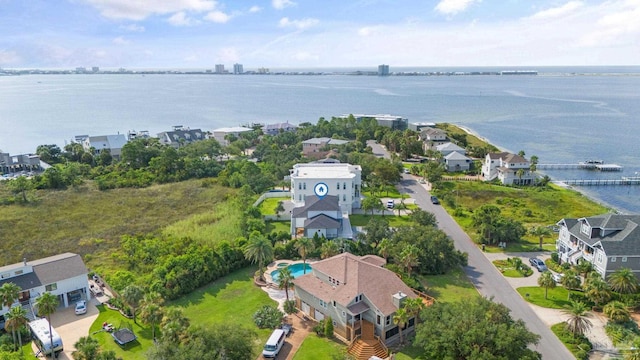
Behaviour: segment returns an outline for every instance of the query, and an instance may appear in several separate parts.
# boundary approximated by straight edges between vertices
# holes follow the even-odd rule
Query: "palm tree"
[[[72,354],[74,360],[95,360],[99,352],[99,345],[98,341],[88,336],[86,337],[80,337],[78,341],[73,346],[77,349]]]
[[[610,320],[614,322],[621,323],[628,321],[630,318],[630,314],[625,304],[620,301],[612,301],[604,305],[603,312]]]
[[[27,311],[20,306],[15,306],[8,311],[5,315],[6,320],[5,325],[5,329],[8,330],[10,329],[13,335],[14,345],[17,331],[18,336],[19,348],[22,348],[21,332],[21,328],[27,324],[29,320],[27,317]]]
[[[190,324],[189,319],[185,317],[181,308],[171,307],[166,310],[162,320],[162,336],[163,340],[169,341],[174,343],[178,343],[185,339],[187,334],[186,334]]]
[[[419,321],[419,316],[422,311],[422,310],[427,307],[420,297],[411,299],[409,298],[405,299],[403,306],[409,314],[410,316],[415,318],[416,326]]]
[[[542,250],[544,237],[551,235],[551,230],[548,228],[544,226],[537,226],[530,229],[530,234],[539,237],[539,246],[540,250]]]
[[[250,236],[248,242],[245,246],[244,251],[245,258],[249,260],[253,263],[257,262],[259,267],[260,277],[262,280],[262,270],[265,262],[270,261],[273,257],[273,247],[270,241],[265,237],[257,231],[253,231]]]
[[[538,285],[545,288],[545,299],[547,299],[548,291],[549,288],[555,288],[556,284],[556,283],[551,272],[547,271],[544,271],[538,279]]]
[[[591,272],[586,276],[585,281],[583,285],[583,289],[585,292],[585,294],[589,300],[594,302],[596,306],[600,306],[607,303],[611,299],[611,295],[610,288],[607,282],[604,281],[599,273],[595,272]]]
[[[54,352],[52,328],[51,321],[51,316],[57,309],[59,302],[58,297],[54,295],[49,292],[45,292],[36,299],[36,305],[39,315],[47,318],[49,325],[50,342],[52,354],[52,358],[54,356]]]
[[[400,340],[400,344],[403,344],[402,328],[406,325],[409,320],[409,315],[405,308],[399,308],[395,313],[393,317],[393,323],[397,325],[399,330]]]
[[[633,273],[629,268],[618,268],[614,273],[609,276],[608,282],[612,290],[621,294],[629,294],[637,292],[638,288],[638,281],[636,277]]]
[[[329,241],[324,242],[321,246],[321,259],[324,259],[332,257],[336,255],[340,252],[339,246],[337,242],[329,240]]]
[[[22,291],[21,287],[11,282],[7,282],[0,286],[0,306],[5,306],[9,309],[19,298],[20,292]]]
[[[592,325],[591,321],[587,318],[591,316],[588,312],[587,306],[583,303],[574,301],[567,307],[562,312],[570,316],[566,321],[568,330],[573,333],[574,337],[579,335],[583,335]]]
[[[163,300],[158,293],[149,293],[144,296],[142,303],[140,315],[141,319],[144,323],[150,324],[152,328],[152,337],[155,341],[155,332],[156,324],[162,320],[163,316],[163,312],[161,306]]]
[[[313,243],[312,239],[305,237],[301,237],[303,238],[298,239],[296,243],[295,247],[298,251],[298,252],[303,259],[303,274],[306,274],[306,258],[309,252],[313,251],[314,244]]]
[[[517,177],[518,175],[519,182],[518,180],[518,185],[521,185],[521,180],[525,173],[524,169],[518,169],[516,172]]]
[[[387,238],[383,238],[378,244],[376,248],[377,248],[378,254],[384,258],[386,261],[388,257],[389,257],[391,248],[391,241]]]
[[[564,275],[564,276],[561,281],[562,284],[565,288],[570,289],[579,289],[581,285],[581,281],[577,274],[574,270],[567,270]]]
[[[0,288],[0,309],[5,305],[10,311],[11,305],[15,303],[19,299],[19,295],[21,291],[21,287],[13,283],[9,282],[3,284]],[[15,332],[12,330],[13,339],[15,344]]]
[[[290,269],[288,267],[282,268],[279,273],[278,280],[278,287],[285,290],[286,300],[287,301],[289,301],[289,296],[288,292],[290,287],[293,287],[293,282],[294,278],[292,274]]]
[[[576,265],[576,269],[578,272],[580,274],[586,278],[589,273],[593,271],[593,264],[587,261],[581,261]],[[601,279],[600,275],[598,273],[598,277]]]
[[[400,257],[400,261],[406,269],[408,277],[411,277],[412,268],[419,264],[419,249],[414,245],[409,245],[401,252]]]
[[[143,289],[136,285],[133,284],[126,287],[122,292],[122,296],[124,300],[131,308],[133,313],[133,318],[135,324],[136,322],[136,311],[144,297],[144,293]]]

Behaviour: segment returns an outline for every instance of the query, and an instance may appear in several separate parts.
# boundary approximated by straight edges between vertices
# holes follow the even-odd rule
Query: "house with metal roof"
[[[81,143],[85,151],[93,151],[93,156],[99,155],[102,151],[108,150],[113,158],[119,160],[121,156],[122,148],[128,141],[124,134],[117,134],[115,135],[111,135],[89,136],[83,137]]]
[[[80,300],[90,300],[90,290],[88,280],[88,271],[80,255],[72,253],[64,253],[58,255],[31,261],[23,260],[23,262],[0,267],[0,287],[5,283],[13,283],[19,286],[22,290],[19,295],[18,303],[29,310],[33,309],[36,299],[46,291],[58,297],[60,306],[68,307]],[[0,310],[0,317],[10,310],[3,306]]]
[[[266,135],[276,135],[282,132],[294,132],[296,131],[298,127],[296,125],[286,122],[284,123],[266,124],[263,128],[263,133]]]
[[[336,139],[325,137],[319,138],[313,138],[302,141],[303,155],[317,159],[324,157],[328,154],[332,146],[338,146],[343,145],[348,143],[350,141],[344,140]]]
[[[443,157],[443,161],[445,166],[446,171],[451,172],[466,171],[470,170],[473,163],[472,159],[463,154],[458,152],[454,151]]]
[[[309,317],[319,321],[330,317],[333,322],[335,333],[350,343],[358,338],[373,341],[377,338],[387,345],[399,340],[399,327],[393,323],[393,315],[403,304],[406,299],[419,298],[418,294],[408,286],[393,272],[383,267],[386,263],[385,259],[374,255],[358,256],[348,253],[344,253],[313,263],[311,272],[294,279],[295,299],[297,307]],[[403,334],[407,334],[415,329],[415,318],[411,318],[403,330]]]
[[[640,215],[603,214],[595,216],[579,218],[567,218],[560,220],[557,224],[560,229],[556,245],[560,260],[574,265],[582,261],[590,262],[596,271],[605,278],[618,269],[623,267],[631,269],[637,277],[640,277]]]

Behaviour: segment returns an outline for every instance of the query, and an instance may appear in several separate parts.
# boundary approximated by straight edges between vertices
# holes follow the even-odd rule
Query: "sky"
[[[263,68],[375,67],[379,64],[389,64],[393,72],[393,67],[477,66],[640,65],[640,0],[579,1],[575,0],[278,0],[0,0],[0,67],[5,69],[90,67],[140,69],[161,68],[210,69],[219,63],[231,70],[234,63],[242,63],[247,70]]]

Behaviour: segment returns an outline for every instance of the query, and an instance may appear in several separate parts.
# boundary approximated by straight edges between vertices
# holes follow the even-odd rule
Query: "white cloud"
[[[368,36],[373,36],[379,33],[379,27],[370,26],[359,28],[357,32],[359,36],[367,37]]]
[[[260,6],[255,5],[253,6],[249,9],[250,14],[251,13],[257,13],[263,10],[262,9]]]
[[[222,62],[236,62],[240,60],[240,57],[236,48],[232,47],[227,47],[220,49],[220,50],[217,55],[217,58]]]
[[[460,12],[462,12],[475,3],[478,3],[482,0],[442,0],[436,5],[435,10],[443,14],[448,15],[454,15]]]
[[[296,3],[290,0],[272,0],[272,4],[273,8],[280,10],[281,10],[287,7],[295,6],[297,4]]]
[[[574,13],[578,9],[584,5],[582,1],[571,1],[561,6],[540,11],[531,16],[532,19],[546,19],[562,17],[562,16]]]
[[[214,11],[210,12],[203,18],[206,20],[216,23],[227,23],[231,18],[231,16],[221,11]]]
[[[145,27],[137,24],[131,24],[127,25],[124,25],[120,26],[121,29],[126,31],[133,32],[143,32],[145,31]]]
[[[0,65],[4,65],[15,64],[19,63],[21,60],[20,56],[14,51],[8,51],[0,50]]]
[[[97,8],[104,17],[116,19],[121,19],[142,20],[152,15],[162,15],[184,11],[199,12],[210,11],[216,8],[216,1],[210,0],[81,0]]]
[[[181,12],[176,13],[166,20],[172,25],[175,26],[191,26],[195,25],[199,22],[198,21],[187,16],[185,12],[181,11]]]
[[[607,9],[599,8],[598,15],[604,14],[595,21],[595,26],[591,26],[580,39],[578,45],[588,47],[613,46],[628,45],[637,47],[637,40],[640,36],[640,1],[634,0],[621,1],[608,3],[616,6],[611,9]]]
[[[310,53],[305,51],[300,51],[302,52],[295,53],[293,57],[295,60],[302,61],[308,61],[312,60],[313,61],[317,61],[319,58],[319,56]]]
[[[303,30],[315,26],[320,23],[318,19],[311,18],[307,18],[299,20],[291,20],[287,17],[283,17],[279,22],[279,27],[285,28],[288,27],[294,27],[300,30]]]
[[[113,39],[112,42],[117,45],[125,45],[130,44],[130,41],[125,39],[126,38],[121,37],[117,37]]]

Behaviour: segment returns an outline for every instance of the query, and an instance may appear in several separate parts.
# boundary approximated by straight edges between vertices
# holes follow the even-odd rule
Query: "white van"
[[[286,335],[283,329],[276,329],[270,336],[265,345],[262,354],[264,358],[275,358],[278,354],[284,344]]]

